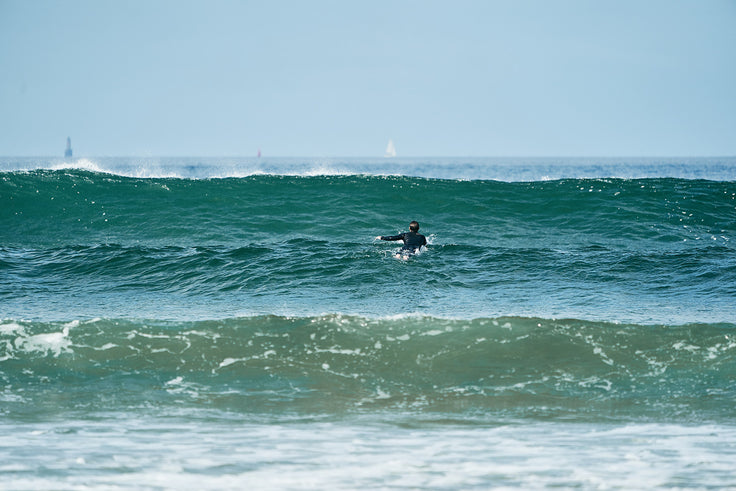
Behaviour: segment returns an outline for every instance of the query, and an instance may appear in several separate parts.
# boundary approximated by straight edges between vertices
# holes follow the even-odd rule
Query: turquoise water
[[[582,487],[587,488],[706,488],[732,485],[736,357],[736,159],[175,159],[56,159],[0,158],[0,415],[0,472],[9,489],[240,489],[411,488],[430,489]],[[403,231],[417,219],[430,245],[407,262],[393,258],[399,245],[374,238]]]

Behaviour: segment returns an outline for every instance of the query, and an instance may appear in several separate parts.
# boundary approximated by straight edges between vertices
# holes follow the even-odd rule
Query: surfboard
[[[394,254],[394,258],[402,260],[407,261],[412,257],[420,254],[427,248],[423,246],[418,249],[414,251],[410,251],[401,249]]]

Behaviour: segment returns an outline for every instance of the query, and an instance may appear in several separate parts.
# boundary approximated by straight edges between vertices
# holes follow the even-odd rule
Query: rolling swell
[[[222,179],[134,178],[77,170],[37,171],[0,173],[1,225],[8,233],[4,244],[20,246],[57,243],[83,245],[100,243],[203,246],[216,245],[236,246],[304,237],[333,239],[349,232],[348,239],[376,236],[376,230],[405,226],[404,222],[414,216],[452,242],[461,242],[466,233],[494,244],[513,245],[522,240],[529,244],[560,244],[616,245],[623,248],[628,240],[659,247],[689,240],[723,241],[722,235],[732,231],[736,194],[730,182],[702,181],[667,178],[641,179],[571,179],[531,182],[464,181],[395,176],[254,176]]]
[[[36,170],[0,172],[0,414],[6,434],[1,471],[11,487],[44,488],[123,485],[187,487],[196,482],[220,489],[248,484],[297,488],[315,480],[347,488],[418,485],[427,488],[522,486],[663,488],[731,484],[736,332],[736,256],[734,249],[734,159],[629,160],[620,162],[514,161],[496,168],[481,158],[468,165],[461,159],[351,161],[354,172],[315,172],[314,162],[284,159],[233,162],[189,158],[164,160],[119,158],[45,163],[36,159],[0,159],[0,168]],[[395,259],[399,244],[375,240],[376,235],[404,231],[409,219],[419,220],[430,246],[407,261]],[[622,465],[635,470],[621,478]]]
[[[620,419],[642,418],[702,420],[732,417],[731,382],[736,376],[736,324],[699,324],[676,326],[651,326],[598,323],[571,319],[509,318],[458,320],[419,316],[374,319],[354,316],[326,315],[314,317],[261,316],[210,321],[178,322],[96,319],[85,321],[43,323],[5,320],[0,325],[0,350],[3,411],[8,417],[48,410],[74,411],[131,408],[165,411],[190,406],[256,414],[335,415],[381,410],[398,410],[423,414],[456,414],[512,417]]]
[[[308,176],[266,175],[214,179],[140,178],[75,169],[2,172],[0,176],[0,276],[0,295],[7,317],[40,320],[104,317],[187,319],[228,318],[264,314],[307,316],[328,312],[376,316],[406,312],[465,318],[510,316],[553,318],[565,317],[641,323],[733,322],[736,273],[733,218],[736,196],[731,182],[661,178],[639,179],[567,179],[529,182],[469,181],[399,176],[343,175]],[[420,221],[430,243],[425,254],[403,265],[391,259],[397,245],[373,240],[376,235],[400,232],[412,218]],[[402,279],[408,276],[419,288],[407,288]]]

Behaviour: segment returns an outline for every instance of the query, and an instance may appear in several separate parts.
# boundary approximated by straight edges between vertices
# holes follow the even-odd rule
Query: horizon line
[[[411,155],[388,157],[377,155],[268,155],[264,156],[250,155],[184,155],[168,154],[90,155],[84,155],[68,157],[56,155],[0,155],[0,158],[35,158],[68,160],[106,158],[138,158],[143,159],[164,158],[171,159],[176,158],[229,159],[253,159],[258,160],[281,159],[374,159],[389,162],[393,160],[412,159],[517,159],[611,159],[644,158],[682,159],[691,158],[736,158],[736,154],[731,155],[723,154],[691,154],[687,155],[645,154],[597,155],[524,155],[520,154],[500,155]]]

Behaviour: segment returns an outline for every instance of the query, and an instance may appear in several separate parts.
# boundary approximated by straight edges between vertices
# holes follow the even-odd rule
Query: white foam
[[[636,158],[623,159],[553,158],[404,158],[387,160],[378,158],[273,158],[261,159],[237,157],[212,158],[170,157],[98,157],[94,158],[60,159],[15,158],[10,162],[0,162],[6,170],[67,169],[79,169],[138,178],[163,178],[210,179],[251,176],[264,174],[298,176],[367,175],[383,177],[406,176],[420,178],[451,179],[465,181],[481,179],[508,182],[545,181],[572,178],[589,178],[593,179],[666,177],[731,181],[735,178],[733,157],[711,159],[699,158],[648,159]]]
[[[168,423],[162,421],[118,418],[116,424],[85,422],[84,431],[63,431],[80,426],[78,421],[54,423],[54,432],[46,425],[18,429],[11,425],[3,430],[7,442],[0,450],[2,469],[11,470],[2,484],[10,489],[58,490],[60,481],[69,489],[138,489],[142,488],[189,489],[383,489],[670,489],[675,483],[679,489],[716,489],[733,487],[733,450],[730,444],[736,436],[733,426],[654,424],[611,425],[548,423],[507,424],[475,427],[412,424],[409,428],[379,424],[320,423],[302,424],[246,424],[239,420],[231,424],[199,422]],[[392,397],[379,387],[367,403]]]
[[[243,358],[225,358],[218,366],[218,368],[221,368],[229,366],[235,363],[242,362],[246,360]]]
[[[24,326],[22,326],[16,323],[10,322],[12,323],[4,324],[0,325],[0,335],[25,335],[26,333]]]
[[[100,173],[113,173],[100,166],[97,162],[84,158],[80,159],[77,159],[73,161],[59,161],[52,163],[48,168],[52,170],[83,170]]]
[[[15,343],[16,348],[29,352],[40,352],[53,355],[58,357],[63,352],[71,351],[70,347],[72,343],[68,337],[69,331],[69,325],[65,325],[61,332],[56,332],[39,334],[26,337],[23,336],[16,338]]]
[[[439,335],[444,334],[447,332],[443,330],[438,330],[434,329],[436,330],[431,330],[423,333],[424,336],[435,336]]]

